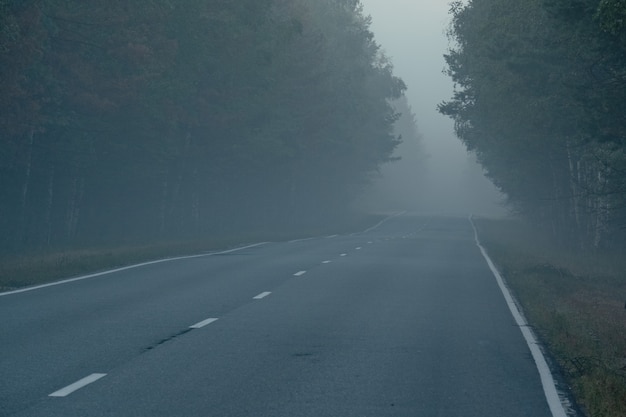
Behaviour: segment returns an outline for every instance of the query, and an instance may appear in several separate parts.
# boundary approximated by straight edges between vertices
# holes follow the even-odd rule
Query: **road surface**
[[[104,275],[0,297],[0,416],[156,416],[381,417],[385,416],[440,417],[551,417],[535,362],[475,241],[471,223],[466,219],[405,215],[392,218],[364,233],[258,245],[224,253],[151,264]]]

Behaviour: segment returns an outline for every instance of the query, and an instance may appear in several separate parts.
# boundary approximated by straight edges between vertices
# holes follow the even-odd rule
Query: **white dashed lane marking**
[[[51,397],[65,397],[82,388],[99,380],[108,374],[103,373],[94,373],[48,395]],[[192,329],[199,329],[209,325],[217,321],[219,318],[209,318],[188,327]],[[252,299],[260,300],[265,298],[272,294],[272,292],[266,291],[257,295]],[[294,276],[299,277],[304,275],[308,272],[306,270],[302,270],[293,274]],[[302,239],[300,240],[295,240],[289,243],[299,242],[311,239]],[[326,260],[321,262],[324,264],[330,264],[332,260]],[[343,253],[339,256],[344,257],[348,256],[348,253]],[[339,235],[333,235],[331,236],[327,236],[327,238],[334,238]],[[363,247],[356,247],[355,250],[361,250]],[[371,241],[366,244],[373,244]],[[257,245],[252,245],[249,247],[256,246]],[[244,249],[245,248],[240,248],[237,250]]]
[[[264,298],[270,295],[272,293],[270,292],[263,292],[259,294],[256,296],[252,298],[258,300],[259,300]]]
[[[206,319],[191,326],[189,327],[193,329],[198,329],[206,326],[218,320],[218,318],[210,318]]]
[[[94,373],[78,381],[48,395],[51,397],[65,397],[78,390],[102,378],[108,374],[102,373]]]

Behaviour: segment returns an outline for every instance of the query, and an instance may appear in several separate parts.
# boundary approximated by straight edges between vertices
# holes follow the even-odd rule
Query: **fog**
[[[437,104],[452,97],[452,85],[443,71],[447,40],[444,34],[448,18],[444,1],[365,0],[365,13],[373,16],[373,32],[395,68],[395,72],[379,65],[361,9],[316,0],[277,2],[270,9],[265,2],[222,2],[223,13],[215,14],[212,2],[193,2],[163,11],[138,2],[114,3],[96,0],[97,7],[83,8],[79,2],[46,2],[46,13],[53,21],[30,18],[41,14],[38,1],[8,8],[6,21],[13,21],[0,48],[6,55],[0,89],[0,172],[0,253],[192,240],[213,236],[306,234],[354,218],[354,199],[379,167],[382,175],[358,207],[367,214],[373,210],[416,210],[424,213],[487,214],[500,211],[498,196],[454,135],[451,121],[436,112]],[[414,113],[417,128],[397,130],[406,140],[397,150],[398,163],[385,164],[396,144],[385,100],[395,101],[408,116]],[[395,73],[406,81],[408,105],[401,97]],[[79,23],[105,21],[106,25]],[[93,49],[106,40],[107,47]]]
[[[448,2],[439,0],[362,0],[366,14],[372,16],[372,29],[378,42],[393,62],[396,74],[402,78],[408,86],[407,97],[417,120],[417,125],[422,137],[421,149],[427,157],[423,162],[426,167],[416,167],[412,172],[406,163],[415,159],[413,155],[402,154],[415,149],[413,145],[399,147],[396,154],[407,162],[383,167],[382,172],[383,178],[376,183],[366,200],[375,210],[408,209],[431,213],[454,214],[465,214],[470,213],[493,216],[507,214],[502,204],[503,197],[482,173],[482,169],[454,134],[453,121],[437,112],[436,107],[438,103],[451,97],[453,90],[452,80],[444,73],[445,62],[443,56],[448,48],[448,40],[445,33],[448,25]],[[410,173],[421,178],[399,176],[397,172]],[[414,198],[398,195],[398,193],[419,194]]]

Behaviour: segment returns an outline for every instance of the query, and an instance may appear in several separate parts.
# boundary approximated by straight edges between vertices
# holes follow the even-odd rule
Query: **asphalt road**
[[[475,241],[469,220],[405,215],[392,218],[372,230],[357,234],[260,245],[233,252],[153,264],[78,281],[0,297],[0,416],[187,416],[350,417],[415,416],[551,417],[533,358]]]

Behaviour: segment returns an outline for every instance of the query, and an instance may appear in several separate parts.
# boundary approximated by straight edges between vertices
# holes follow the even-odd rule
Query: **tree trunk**
[[[296,223],[297,199],[298,188],[297,173],[297,168],[295,162],[292,166],[292,172],[290,180],[289,199],[289,223],[292,227]]]
[[[50,247],[52,240],[53,224],[52,217],[54,198],[55,169],[53,164],[50,164],[50,168],[48,176],[47,194],[46,203],[45,213],[46,235],[45,242],[46,240],[46,246]]]
[[[161,193],[161,197],[159,215],[159,232],[160,236],[164,237],[166,230],[167,207],[168,205],[169,183],[168,179],[169,173],[165,173],[165,178],[162,182],[161,187],[162,191]]]
[[[193,229],[195,232],[199,231],[200,223],[200,197],[199,193],[198,170],[196,166],[193,171],[192,185],[191,196],[191,213],[193,225]]]
[[[70,197],[68,203],[66,214],[66,221],[65,232],[66,238],[70,241],[76,237],[81,211],[84,192],[85,182],[84,178],[77,178],[73,178],[70,193]]]
[[[181,229],[187,226],[184,217],[185,209],[186,205],[181,201],[182,197],[181,192],[185,175],[186,168],[189,161],[189,152],[192,140],[191,132],[187,131],[184,141],[183,148],[181,151],[180,157],[176,169],[177,171],[172,193],[172,206],[178,208],[174,214],[177,218],[177,224]]]
[[[585,247],[585,240],[583,232],[585,229],[582,224],[580,209],[580,186],[579,159],[575,163],[571,148],[568,142],[566,146],[566,151],[569,173],[569,185],[571,196],[571,207],[576,228],[577,231],[578,243],[581,249]]]
[[[32,167],[33,160],[34,128],[31,128],[28,134],[28,143],[26,163],[24,171],[24,179],[22,185],[20,204],[19,229],[18,227],[19,241],[24,242],[27,238],[27,205],[30,186]]]
[[[595,205],[594,212],[592,214],[594,218],[593,243],[595,248],[599,248],[603,240],[606,231],[610,213],[610,197],[604,194],[609,191],[608,179],[608,175],[603,175],[603,171],[599,169],[597,175],[597,189],[600,191],[595,198]]]

